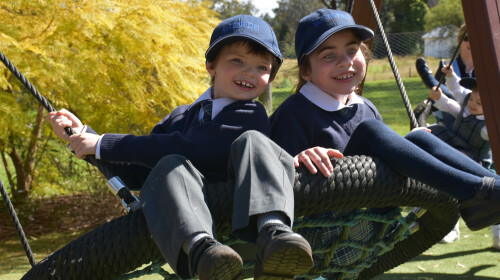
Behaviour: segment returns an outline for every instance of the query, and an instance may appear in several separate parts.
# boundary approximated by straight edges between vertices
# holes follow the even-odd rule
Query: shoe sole
[[[236,253],[232,254],[232,250],[227,254],[221,255],[214,261],[209,265],[203,267],[202,271],[200,271],[198,276],[200,280],[215,280],[213,279],[222,280],[232,280],[243,279],[241,274],[242,266],[242,260]]]
[[[278,250],[272,255],[263,261],[262,270],[259,276],[254,279],[258,280],[276,280],[293,279],[297,275],[303,274],[309,271],[313,266],[312,253],[310,247],[305,245],[301,242],[287,242],[287,246],[283,246],[283,248]]]

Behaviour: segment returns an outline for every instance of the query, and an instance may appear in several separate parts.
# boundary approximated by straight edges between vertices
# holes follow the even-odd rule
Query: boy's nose
[[[244,75],[245,75],[250,77],[255,75],[255,69],[254,71],[253,67],[246,67],[244,70]]]

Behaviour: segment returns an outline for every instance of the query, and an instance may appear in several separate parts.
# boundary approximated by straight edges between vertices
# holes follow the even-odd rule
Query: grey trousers
[[[153,238],[165,259],[180,277],[186,278],[191,276],[189,272],[188,256],[184,252],[182,247],[185,241],[194,234],[204,232],[216,238],[215,227],[207,203],[206,187],[208,182],[204,177],[191,163],[188,159],[180,155],[171,155],[163,157],[152,170],[141,190],[140,197],[148,226]],[[292,157],[285,151],[261,133],[254,131],[249,131],[244,133],[232,144],[229,155],[228,176],[234,180],[234,195],[232,229],[234,234],[245,241],[254,242],[257,236],[256,217],[261,214],[278,211],[288,218],[288,224],[292,226],[294,206],[293,186],[295,178],[295,170]]]

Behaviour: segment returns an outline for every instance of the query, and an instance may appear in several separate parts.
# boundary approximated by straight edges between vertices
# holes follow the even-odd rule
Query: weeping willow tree
[[[13,0],[0,2],[0,49],[52,104],[57,109],[66,108],[75,113],[82,121],[101,133],[110,132],[142,134],[148,133],[151,128],[175,107],[191,102],[207,88],[208,77],[204,68],[204,52],[207,48],[211,32],[219,20],[206,1],[141,0]],[[41,140],[50,136],[50,125],[43,125],[46,112],[2,64],[0,71],[0,151],[13,196],[28,197],[38,174],[35,169],[39,158]]]

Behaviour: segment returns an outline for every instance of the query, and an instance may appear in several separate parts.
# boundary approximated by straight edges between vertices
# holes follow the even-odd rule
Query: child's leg
[[[460,152],[457,153],[457,150],[432,134],[421,130],[417,130],[406,135],[405,138],[429,153],[430,154],[446,164],[458,169],[480,177],[488,176],[493,177],[500,178],[498,175],[488,170],[464,154]]]
[[[203,176],[185,157],[178,155],[171,155],[162,158],[150,173],[141,191],[140,196],[143,210],[149,228],[155,242],[165,258],[178,275],[184,278],[188,278],[198,274],[200,279],[232,279],[239,275],[242,263],[240,257],[230,248],[214,241],[215,230],[210,211],[205,200],[206,196],[206,181]],[[183,248],[186,243],[191,249],[186,252]]]
[[[402,137],[382,122],[374,119],[370,119],[362,122],[353,133],[344,152],[345,155],[358,155],[362,154],[375,156],[380,158],[396,171],[403,175],[413,178],[438,189],[460,200],[464,200],[472,197],[476,188],[480,186],[482,177],[476,176],[455,168],[440,160],[406,139]],[[457,156],[458,151],[453,150],[446,156],[451,158]]]
[[[255,267],[255,279],[287,279],[306,272],[312,268],[312,252],[309,243],[301,236],[290,229],[293,222],[294,200],[293,187],[295,180],[295,169],[292,157],[263,134],[254,131],[250,131],[243,134],[235,141],[231,147],[229,165],[229,173],[234,176],[235,188],[233,218],[233,231],[239,238],[251,242],[256,242],[257,248],[257,263]]]
[[[450,195],[461,201],[460,206],[460,213],[470,230],[478,230],[487,226],[500,222],[500,180],[496,180],[496,177],[488,176],[481,177],[461,170],[447,164],[396,133],[380,121],[373,119],[362,122],[353,133],[344,152],[345,155],[365,154],[378,157],[383,160],[391,167],[403,175],[416,179]],[[458,151],[450,150],[450,154],[445,156],[451,158],[446,162],[456,162],[452,157],[461,156]]]

